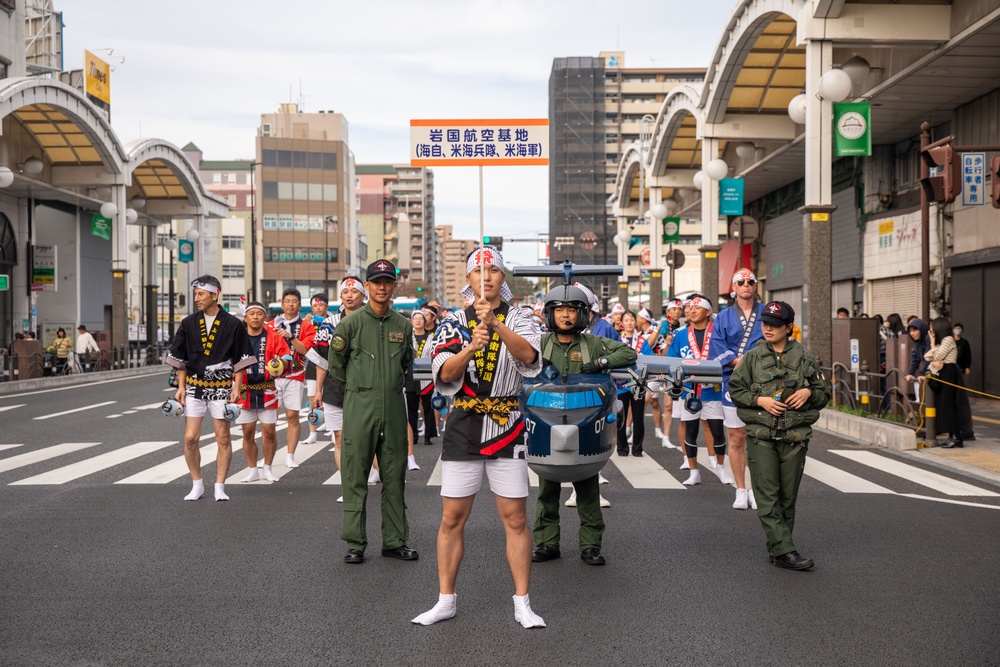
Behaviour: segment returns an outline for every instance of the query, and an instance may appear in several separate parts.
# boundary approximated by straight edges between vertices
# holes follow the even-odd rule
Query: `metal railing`
[[[898,369],[893,368],[884,373],[871,372],[863,364],[860,370],[854,372],[847,366],[839,362],[823,369],[832,383],[832,403],[834,408],[843,407],[852,412],[901,424],[917,427],[920,423],[919,396],[917,401],[911,400],[907,393],[899,389],[900,381],[906,382],[904,373]]]
[[[52,353],[38,352],[25,355],[12,353],[5,349],[0,349],[0,382],[5,382],[44,377],[134,368],[161,365],[165,350],[162,345],[142,346],[121,346],[85,355],[79,355],[72,349],[64,361]]]

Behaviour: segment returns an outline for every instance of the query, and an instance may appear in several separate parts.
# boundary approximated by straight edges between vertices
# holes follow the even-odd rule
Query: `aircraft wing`
[[[648,382],[653,381],[683,383],[717,384],[722,381],[722,368],[720,363],[716,361],[701,361],[690,359],[649,355],[640,355],[635,363],[634,371]],[[626,367],[611,371],[611,376],[618,380],[632,380],[633,376]]]

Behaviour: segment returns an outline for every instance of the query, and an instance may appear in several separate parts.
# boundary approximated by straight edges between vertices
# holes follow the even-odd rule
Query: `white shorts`
[[[311,401],[311,397],[315,395],[316,391],[316,379],[305,379],[306,395]]]
[[[484,470],[489,481],[491,490],[495,495],[507,498],[526,498],[529,493],[529,484],[526,459],[502,459],[486,459],[479,461],[442,461],[442,479],[441,496],[453,498],[463,498],[476,494],[480,488]]]
[[[673,400],[671,412],[673,418],[679,419],[682,417],[683,409],[683,399],[676,399]]]
[[[728,428],[735,429],[746,427],[745,423],[740,420],[738,416],[736,407],[732,406],[723,406],[724,418],[724,425]]]
[[[277,412],[276,408],[263,409],[241,409],[240,415],[236,419],[236,424],[251,424],[259,421],[262,424],[276,424],[277,418]]]
[[[713,419],[724,420],[724,413],[721,401],[709,401],[703,402],[701,410],[695,414],[687,411],[684,401],[679,400],[677,403],[681,404],[682,408],[681,420],[686,422],[704,419]]]
[[[208,401],[190,396],[185,396],[184,416],[192,418],[203,418],[207,410],[213,419],[224,420],[224,411],[227,401],[225,400],[214,400]]]
[[[647,388],[647,397],[657,399],[665,393],[665,388],[662,383],[653,381],[655,382],[649,382]]]
[[[282,408],[286,410],[301,411],[303,407],[303,397],[304,383],[299,381],[279,378],[275,380],[275,384],[279,403],[279,409]]]
[[[323,402],[324,422],[328,430],[338,432],[343,430],[343,408],[339,407]]]

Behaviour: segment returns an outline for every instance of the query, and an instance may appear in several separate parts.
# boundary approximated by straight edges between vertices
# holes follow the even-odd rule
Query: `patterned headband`
[[[220,287],[209,283],[201,282],[196,280],[191,283],[192,288],[197,289],[201,289],[209,292],[215,294],[221,291]]]
[[[706,299],[702,297],[695,297],[691,302],[691,306],[699,307],[712,311],[712,304]]]
[[[468,258],[467,265],[467,274],[471,273],[478,267],[486,265],[496,266],[505,274],[506,272],[501,254],[496,249],[486,246],[477,250]],[[505,280],[500,288],[500,294],[501,298],[508,301],[513,299],[513,295]],[[471,285],[467,284],[461,291],[462,295],[468,298],[474,298],[475,294]]]
[[[342,292],[346,289],[354,289],[361,293],[366,297],[368,297],[368,293],[361,282],[355,278],[350,277],[343,280],[339,291]]]

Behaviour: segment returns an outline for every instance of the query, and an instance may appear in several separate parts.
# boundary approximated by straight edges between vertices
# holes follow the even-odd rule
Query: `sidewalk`
[[[165,388],[170,369],[167,365],[159,365],[155,366],[144,366],[126,369],[78,374],[63,376],[53,376],[33,379],[4,382],[0,383],[0,396],[8,395],[26,391],[41,390],[96,382],[128,377],[157,374],[163,374]]]
[[[904,452],[892,452],[896,455],[915,458],[932,465],[959,472],[992,484],[1000,485],[1000,401],[970,394],[970,401],[976,439],[972,441],[966,441],[962,449],[944,449],[936,447]],[[943,443],[947,436],[938,436],[938,442]]]

